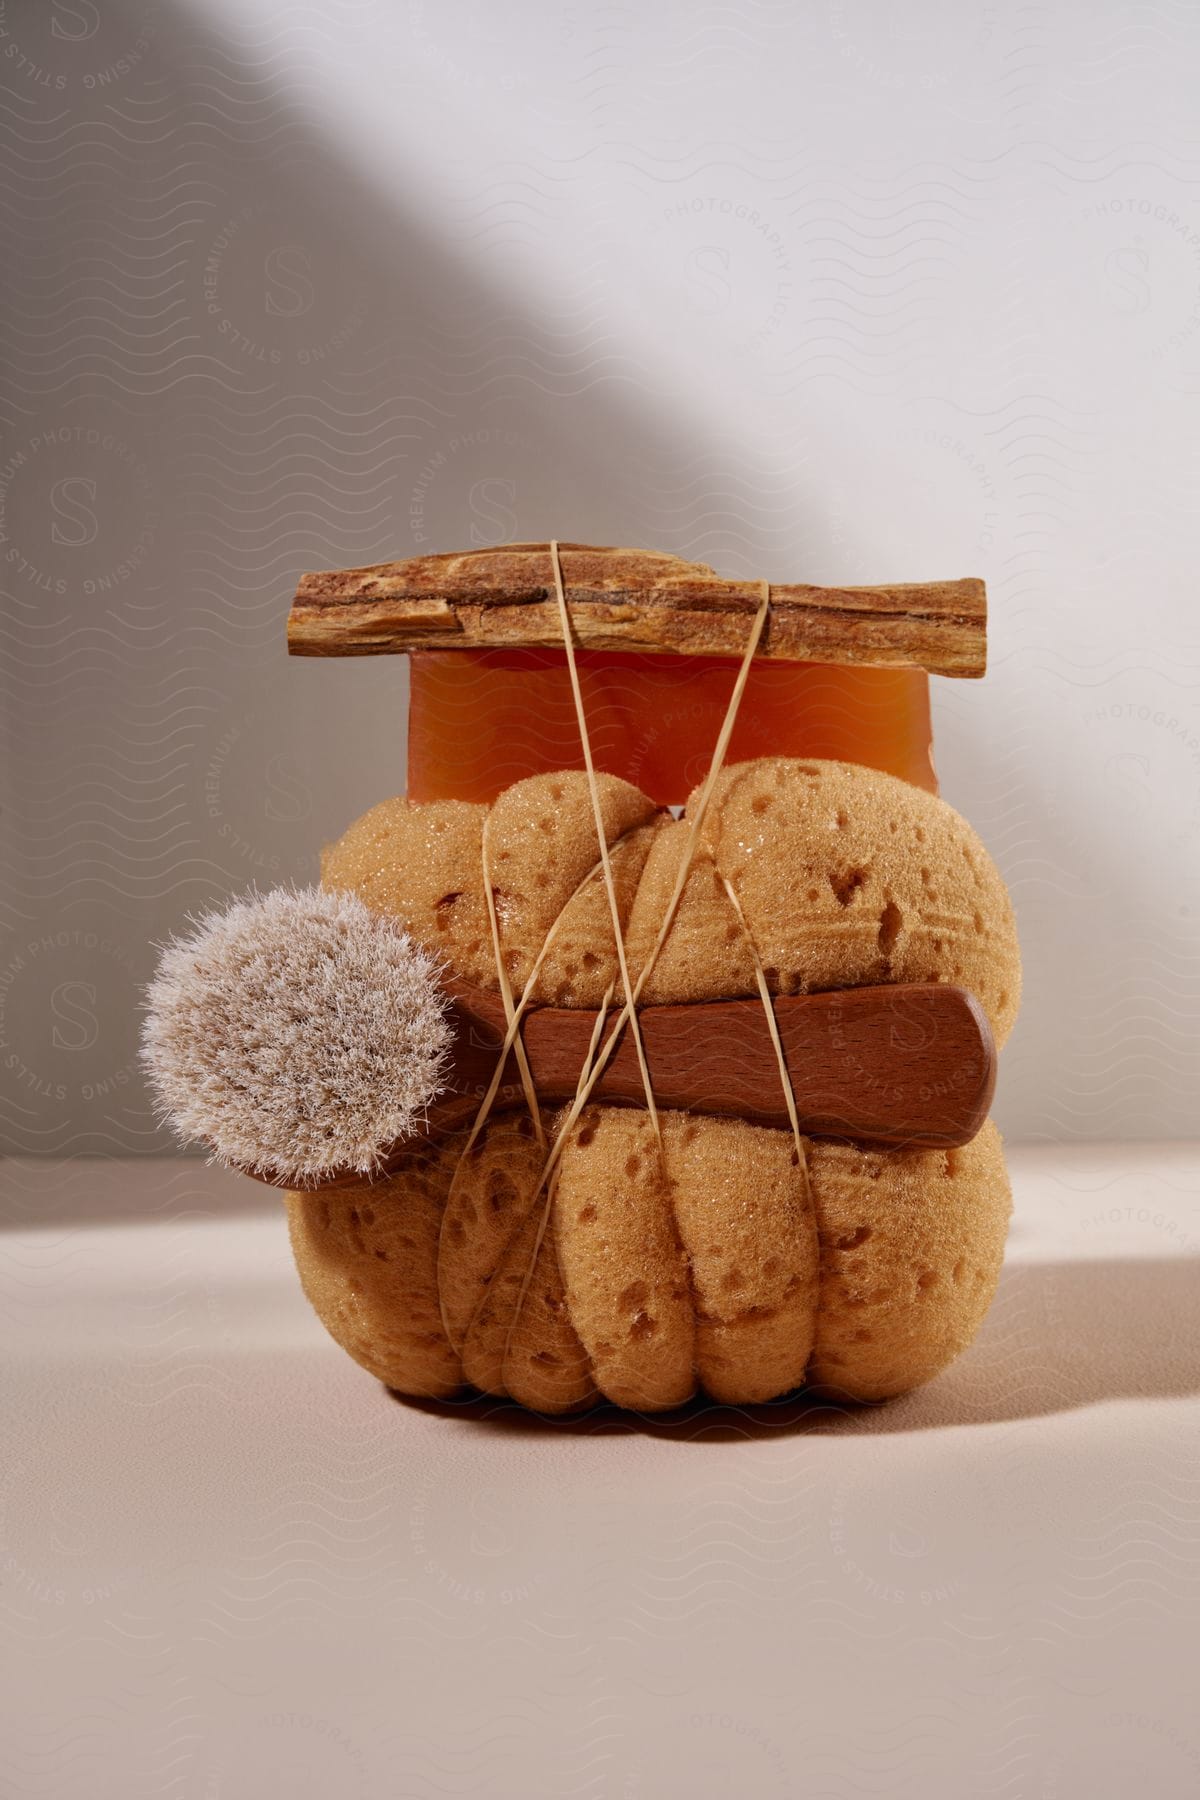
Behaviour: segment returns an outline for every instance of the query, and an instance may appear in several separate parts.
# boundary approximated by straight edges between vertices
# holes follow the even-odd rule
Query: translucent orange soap
[[[584,765],[566,658],[560,649],[413,652],[408,745],[408,795],[418,801],[453,798],[487,803],[513,782],[533,774]],[[726,760],[731,763],[771,755],[847,760],[873,766],[935,793],[928,678],[922,670],[763,661],[752,666]],[[739,666],[736,659],[579,650],[576,654],[595,766],[632,782],[661,805],[681,803],[706,774]]]

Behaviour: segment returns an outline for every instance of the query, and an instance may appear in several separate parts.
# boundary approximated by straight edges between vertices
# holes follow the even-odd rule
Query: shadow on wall
[[[9,502],[50,586],[20,600],[28,647],[12,659],[13,738],[25,749],[25,803],[0,885],[13,904],[19,976],[5,993],[4,1032],[20,1063],[17,1099],[0,1119],[0,1141],[14,1155],[157,1153],[170,1143],[155,1127],[137,1063],[138,999],[160,941],[191,912],[250,886],[314,877],[318,849],[370,805],[403,789],[404,659],[287,660],[283,625],[298,571],[526,537],[645,542],[765,568],[788,543],[810,540],[791,482],[775,503],[741,519],[727,501],[679,494],[675,472],[704,454],[744,475],[736,444],[706,443],[681,398],[614,333],[594,284],[610,278],[601,260],[591,278],[564,258],[578,302],[557,313],[520,229],[498,231],[421,191],[425,168],[354,166],[289,75],[285,51],[308,27],[244,51],[223,39],[201,5],[155,7],[149,52],[124,85],[19,103],[26,150],[13,205],[24,242],[10,310],[29,361],[10,368],[17,444],[52,433],[56,447],[28,460]],[[135,0],[113,0],[90,54],[97,59],[138,40],[147,10]],[[65,484],[90,498],[87,548],[55,515]],[[543,238],[576,191],[565,179],[547,184]],[[397,104],[428,75],[415,59],[399,73]],[[56,991],[76,1005],[69,1025],[54,1014]],[[46,667],[47,636],[72,648]]]
[[[282,629],[297,571],[525,537],[645,543],[709,558],[730,572],[801,576],[854,549],[834,549],[816,455],[797,472],[805,409],[792,405],[782,443],[742,443],[735,360],[696,352],[694,381],[621,336],[610,299],[644,277],[636,242],[620,244],[621,195],[589,188],[590,161],[546,158],[534,187],[480,166],[475,189],[447,200],[423,187],[454,154],[431,148],[423,167],[358,163],[323,121],[311,70],[292,82],[281,46],[305,44],[311,18],[244,51],[214,28],[215,6],[155,7],[151,52],[132,84],[98,91],[70,129],[44,117],[30,137],[17,322],[39,347],[18,381],[20,434],[105,423],[131,451],[93,466],[75,446],[31,461],[28,525],[66,586],[34,609],[25,666],[14,658],[13,736],[27,751],[27,833],[0,879],[12,889],[21,972],[5,996],[5,1031],[21,1063],[19,1095],[0,1132],[14,1154],[162,1153],[136,1062],[138,986],[152,973],[152,946],[193,911],[249,886],[314,877],[317,850],[371,804],[403,788],[403,659],[286,660]],[[1051,919],[1026,1021],[1002,1070],[1001,1117],[1050,1118],[1054,1135],[1077,1135],[1095,1121],[1096,1061],[1114,1063],[1153,1130],[1189,1069],[1144,1048],[1145,1030],[1077,1055],[1078,974]],[[1056,837],[1025,791],[1003,796],[997,835],[1019,820],[1017,878],[1061,912],[1060,873],[1027,847]],[[1136,861],[1097,830],[1090,849],[1101,891],[1126,894],[1134,918]],[[94,549],[51,513],[49,493],[96,493]],[[134,43],[147,13],[140,0],[116,0],[102,9],[104,46]],[[32,330],[64,305],[81,316],[69,353]],[[414,52],[397,71],[396,104],[439,77]],[[100,599],[79,584],[80,556],[90,571],[133,570]],[[551,244],[563,287],[539,283],[536,243]],[[1160,992],[1160,963],[1149,961],[1146,993]],[[42,667],[49,638],[71,650]],[[885,566],[854,578],[918,573]],[[62,244],[78,249],[64,277]]]
[[[877,1406],[845,1407],[797,1394],[763,1406],[729,1407],[698,1401],[669,1414],[639,1417],[608,1407],[567,1419],[541,1418],[509,1403],[475,1397],[458,1402],[432,1402],[396,1395],[397,1402],[490,1430],[517,1434],[644,1435],[702,1443],[784,1435],[892,1435],[953,1427],[986,1426],[1047,1416],[1112,1401],[1178,1398],[1200,1394],[1200,1342],[1194,1325],[1200,1262],[1184,1258],[1081,1261],[1006,1266],[993,1307],[975,1344],[937,1380],[911,1394]]]
[[[199,6],[159,12],[154,33],[159,67],[177,98],[173,132],[181,161],[190,157],[193,126],[203,149],[198,191],[206,203],[195,237],[199,282],[193,299],[223,405],[231,398],[220,371],[244,372],[251,391],[313,397],[313,423],[328,424],[328,473],[340,488],[333,506],[336,541],[344,561],[368,560],[383,544],[395,555],[531,536],[678,546],[680,508],[647,494],[636,469],[690,462],[704,448],[735,465],[739,452],[726,433],[706,447],[695,440],[700,421],[666,379],[659,394],[635,347],[613,342],[603,319],[555,316],[555,294],[540,291],[519,234],[481,242],[478,225],[451,217],[434,226],[437,196],[423,193],[427,168],[363,167],[289,91],[267,43],[259,57],[244,62]],[[364,518],[363,493],[338,463],[339,439],[353,460],[355,413],[373,435],[390,408],[396,430],[397,462],[389,506]],[[292,522],[298,567],[321,566],[325,534],[307,540],[303,519]],[[779,543],[778,525],[755,544],[756,520],[742,518],[735,534],[751,560]],[[462,442],[463,431],[481,433],[487,494],[471,493],[473,446]],[[401,93],[422,79],[416,50],[398,85]],[[449,496],[442,509],[429,488],[441,481]],[[427,464],[440,457],[433,480],[422,482]],[[318,390],[331,383],[342,410]],[[132,26],[139,8],[122,6]]]

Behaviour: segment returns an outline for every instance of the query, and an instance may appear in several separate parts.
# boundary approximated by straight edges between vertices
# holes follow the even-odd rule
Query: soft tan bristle
[[[169,943],[148,991],[142,1055],[161,1109],[183,1139],[201,1139],[226,1163],[301,1185],[335,1169],[374,1170],[385,1147],[416,1130],[441,1085],[450,1035],[436,961],[395,926],[348,893],[277,889],[202,918],[191,935]]]

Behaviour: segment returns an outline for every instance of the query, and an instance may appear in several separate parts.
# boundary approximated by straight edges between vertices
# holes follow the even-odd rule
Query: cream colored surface
[[[296,1283],[282,1212],[261,1189],[190,1162],[0,1164],[8,1229],[0,1234],[0,1577],[0,1789],[28,1800],[95,1800],[96,1795],[373,1800],[452,1794],[488,1800],[709,1800],[885,1794],[892,1800],[1192,1799],[1200,1765],[1194,1710],[1194,1633],[1200,1589],[1200,1348],[1200,1148],[1089,1147],[1011,1154],[1017,1214],[997,1300],[973,1349],[928,1388],[877,1409],[699,1407],[650,1426],[613,1412],[547,1425],[514,1407],[399,1404],[331,1344]]]

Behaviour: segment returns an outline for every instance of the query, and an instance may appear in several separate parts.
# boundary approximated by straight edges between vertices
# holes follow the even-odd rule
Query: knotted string
[[[484,819],[481,837],[481,858],[483,866],[484,886],[496,971],[507,1023],[506,1045],[511,1034],[522,1086],[538,1143],[544,1149],[546,1140],[536,1093],[523,1041],[520,1036],[512,990],[502,951],[497,911],[489,866],[488,842],[492,814],[490,808]]]
[[[615,984],[610,985],[596,1019],[574,1098],[561,1121],[529,1199],[531,1208],[545,1189],[546,1194],[532,1252],[506,1336],[502,1364],[506,1363],[550,1218],[560,1159],[577,1121],[615,1051],[627,1023],[633,1033],[648,1111],[665,1169],[662,1133],[637,1012],[638,1002],[668,938],[694,864],[707,811],[729,747],[750,672],[770,611],[770,584],[761,582],[762,594],[706,776],[689,816],[689,829],[675,882],[654,943],[636,981],[631,981],[612,866],[578,670],[557,539],[548,546],[600,855],[598,861],[576,888],[572,900],[600,873],[604,879],[625,1003],[601,1049],[599,1044]],[[452,1187],[493,1106],[509,1050],[516,1045],[524,1089],[541,1145],[546,1145],[520,1037],[520,1023],[533,995],[538,973],[567,909],[563,906],[543,942],[518,1004],[513,1004],[486,863],[486,822],[484,844],[485,876],[497,972],[508,1024],[496,1071],[456,1166]],[[720,877],[751,952],[759,995],[764,1007],[800,1167],[807,1179],[806,1157],[790,1077],[761,957],[731,882]]]
[[[612,872],[601,800],[576,662],[572,628],[566,601],[557,540],[551,540],[550,551],[565,650],[583,753],[622,986],[626,1002],[625,1011],[634,1040],[648,1110],[661,1158],[662,1136],[626,957],[622,922]]]

